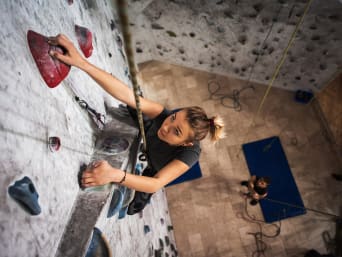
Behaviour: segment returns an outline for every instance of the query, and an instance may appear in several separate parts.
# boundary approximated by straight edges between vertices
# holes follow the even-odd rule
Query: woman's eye
[[[175,131],[175,135],[178,136],[181,134],[179,132],[177,128]]]
[[[174,121],[175,119],[175,115],[174,113],[171,117],[171,121]]]

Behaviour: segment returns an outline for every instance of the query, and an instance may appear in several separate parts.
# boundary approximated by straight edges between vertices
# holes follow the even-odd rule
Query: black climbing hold
[[[171,37],[177,37],[176,33],[172,31],[166,31],[167,34]]]
[[[320,66],[320,70],[326,70],[327,69],[327,65],[325,64],[320,64],[319,68]]]
[[[245,35],[241,35],[238,37],[238,41],[243,45],[245,45],[246,41],[247,43],[247,37]]]
[[[154,251],[154,256],[157,257],[162,257],[162,249],[159,249]]]
[[[113,31],[116,27],[114,20],[111,20],[110,25],[111,30]]]
[[[152,29],[159,30],[163,30],[164,28],[164,27],[156,23],[152,23],[151,25]]]
[[[139,47],[136,48],[136,53],[142,53],[144,51]]]
[[[112,55],[112,54],[109,52],[108,54],[111,59]]]
[[[312,41],[316,41],[320,40],[320,36],[318,35],[313,35],[311,38]]]
[[[33,184],[33,183],[29,177],[26,176],[20,180],[17,180],[13,185],[8,188],[8,192],[11,197],[21,206],[28,212],[32,215],[37,215],[41,213],[41,208],[38,202],[39,195],[38,194]]]
[[[254,4],[253,7],[255,11],[259,12],[263,9],[263,5],[260,3],[256,3],[258,4]]]
[[[164,249],[164,243],[162,239],[160,237],[159,239],[160,249]]]
[[[229,10],[226,10],[222,13],[224,13],[224,16],[229,18],[231,19],[235,18],[233,16],[233,12]]]
[[[148,225],[144,225],[144,233],[146,234],[150,232],[150,227]]]
[[[195,33],[191,32],[189,33],[190,37],[195,37],[196,36]]]
[[[165,236],[165,242],[166,246],[169,246],[170,244],[170,240],[168,236]]]
[[[317,28],[318,27],[314,24],[312,24],[308,27],[312,30],[316,30]]]

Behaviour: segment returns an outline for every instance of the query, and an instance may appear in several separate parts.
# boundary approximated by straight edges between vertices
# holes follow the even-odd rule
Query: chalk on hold
[[[81,50],[86,58],[90,57],[92,54],[93,49],[92,40],[92,33],[87,28],[77,25],[75,25],[75,31],[78,42]]]
[[[29,177],[26,176],[20,180],[17,180],[13,185],[8,188],[8,192],[11,197],[21,206],[28,212],[32,215],[37,215],[41,213],[41,207],[39,206],[38,199],[39,196],[33,184],[33,183]]]
[[[48,38],[42,35],[31,30],[27,31],[27,39],[30,50],[36,64],[40,73],[48,87],[53,88],[57,86],[68,74],[70,70],[70,66],[65,64],[62,62],[50,56],[49,53],[52,50],[63,54],[65,51],[62,47],[58,46],[53,46],[48,44]]]

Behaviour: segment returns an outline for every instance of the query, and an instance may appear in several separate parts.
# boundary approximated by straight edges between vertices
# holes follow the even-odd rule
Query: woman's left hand
[[[115,182],[115,178],[117,177],[120,172],[120,170],[114,168],[106,161],[101,160],[103,161],[97,161],[92,164],[87,170],[83,172],[82,177],[82,186],[85,187],[99,186],[107,184],[113,182]]]

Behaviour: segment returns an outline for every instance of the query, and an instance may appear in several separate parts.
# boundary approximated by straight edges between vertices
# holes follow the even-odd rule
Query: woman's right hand
[[[52,50],[49,53],[51,56],[61,61],[66,64],[80,68],[82,68],[83,65],[87,63],[87,62],[78,51],[74,45],[69,39],[66,35],[62,34],[56,35],[58,36],[48,38],[48,42],[49,44],[63,47],[66,51],[66,53],[62,54]]]

